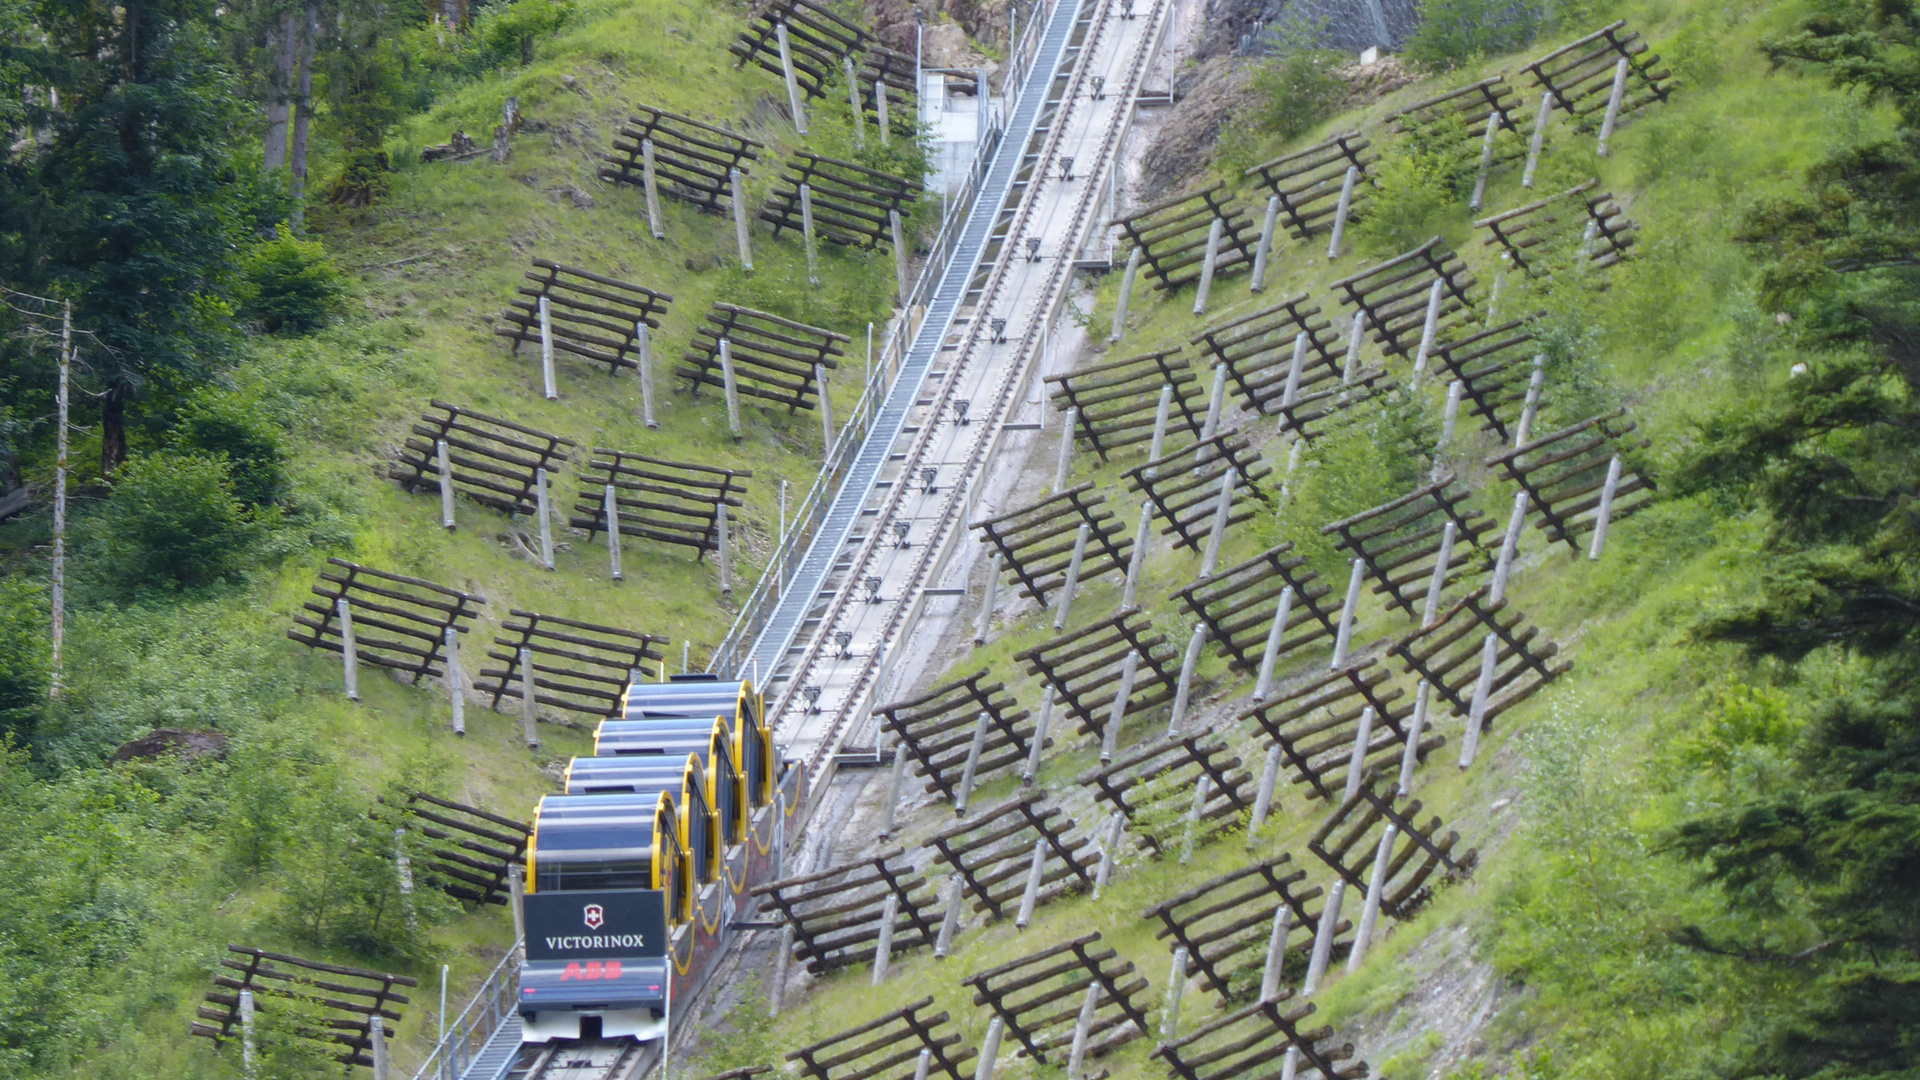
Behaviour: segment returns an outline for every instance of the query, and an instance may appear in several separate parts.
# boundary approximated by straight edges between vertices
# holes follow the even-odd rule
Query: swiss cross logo
[[[588,928],[597,930],[604,924],[604,910],[601,904],[594,903],[584,906],[583,913],[585,924]]]

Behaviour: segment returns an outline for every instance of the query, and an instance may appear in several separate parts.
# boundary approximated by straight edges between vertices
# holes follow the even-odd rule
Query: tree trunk
[[[289,132],[289,115],[292,98],[295,52],[300,36],[296,13],[291,8],[281,14],[277,30],[270,34],[269,47],[273,55],[272,81],[269,90],[267,114],[269,123],[265,144],[264,167],[267,172],[277,172],[286,166]]]
[[[125,382],[114,382],[108,389],[102,401],[101,424],[102,445],[101,456],[101,476],[109,481],[127,459],[127,443],[125,413],[125,402],[131,391]]]
[[[304,217],[303,202],[307,176],[307,156],[314,54],[318,33],[317,8],[310,3],[304,10],[299,48],[298,84],[293,103],[294,115],[290,158],[294,202],[292,225],[297,232],[302,225]]]

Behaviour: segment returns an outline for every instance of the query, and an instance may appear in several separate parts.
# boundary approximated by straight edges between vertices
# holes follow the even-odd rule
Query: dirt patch
[[[205,758],[225,759],[229,736],[217,731],[162,728],[120,746],[109,759],[115,763],[139,760],[146,761],[155,760],[172,753],[189,762]]]

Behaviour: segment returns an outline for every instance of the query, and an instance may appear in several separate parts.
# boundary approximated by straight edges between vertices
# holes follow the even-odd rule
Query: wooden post
[[[1338,626],[1333,655],[1329,665],[1330,670],[1337,669],[1345,663],[1351,641],[1351,633],[1365,573],[1364,560],[1355,557],[1351,562],[1350,579]]]
[[[1347,973],[1357,972],[1362,964],[1378,919],[1394,840],[1398,837],[1397,826],[1389,823],[1384,831],[1378,847],[1365,898],[1362,918],[1347,959]]]
[[[1343,252],[1345,230],[1351,209],[1352,199],[1359,174],[1359,167],[1350,165],[1346,171],[1333,220],[1327,257],[1330,261],[1338,258]]]
[[[1183,723],[1189,706],[1193,679],[1200,659],[1207,635],[1206,623],[1195,623],[1184,657],[1178,681],[1166,738],[1175,739],[1181,735]]]
[[[729,527],[729,517],[727,505],[723,502],[717,506],[717,540],[720,583],[722,594],[731,596],[732,591],[732,578],[730,558]]]
[[[1005,1022],[1001,1017],[995,1016],[990,1022],[975,1072],[974,1080],[992,1080],[995,1070],[997,1057],[1003,1037]]]
[[[743,439],[744,433],[741,418],[737,382],[732,361],[730,339],[722,337],[718,343],[718,351],[723,380],[723,386],[728,418],[729,432],[737,440]]]
[[[826,371],[823,365],[814,364],[814,375],[817,388],[818,403],[821,414],[823,429],[823,460],[830,459],[835,442],[835,429]]]
[[[1069,1080],[1081,1080],[1083,1067],[1091,1032],[1103,987],[1097,979],[1089,982],[1074,1028],[1066,1075]]]
[[[1074,437],[1078,414],[1077,408],[1069,406],[1066,412],[1057,453],[1054,489],[1056,493],[1065,490],[1070,479],[1074,445]]]
[[[443,527],[449,530],[456,528],[457,524],[455,512],[453,478],[450,460],[450,451],[448,443],[445,439],[436,440],[436,452]]]
[[[1188,950],[1183,946],[1174,948],[1168,984],[1164,1001],[1160,1033],[1162,1044],[1172,1040],[1178,1028],[1179,1008],[1187,977]]]
[[[1281,748],[1276,744],[1267,753],[1260,784],[1256,794],[1255,806],[1250,817],[1248,832],[1248,842],[1250,847],[1255,841],[1258,833],[1271,809],[1282,758]]]
[[[1269,198],[1257,248],[1249,287],[1251,291],[1256,293],[1263,292],[1280,202],[1279,197],[1276,195]]]
[[[858,84],[853,62],[850,57],[844,57],[842,62],[844,74],[847,79],[850,104],[855,126],[856,147],[864,148],[865,125],[864,114],[858,88]]]
[[[538,712],[536,677],[531,650],[523,647],[518,652],[521,683],[523,737],[529,748],[537,748],[539,744],[537,728]]]
[[[1604,551],[1613,504],[1623,467],[1622,458],[1616,454],[1611,458],[1605,483],[1596,512],[1594,533],[1588,554],[1589,560],[1598,560]]]
[[[1302,989],[1303,995],[1310,995],[1318,988],[1330,958],[1347,884],[1344,878],[1336,877],[1329,889],[1316,931],[1314,943]]]
[[[1597,149],[1598,156],[1609,157],[1609,144],[1615,128],[1623,101],[1631,62],[1623,56],[1616,65],[1610,96],[1599,135]]]
[[[1093,892],[1093,898],[1097,900],[1102,889],[1109,880],[1126,819],[1123,813],[1115,812],[1110,818],[1106,836],[1102,845],[1101,858],[1097,868]]]
[[[941,926],[936,936],[934,955],[936,960],[943,959],[947,956],[962,913],[964,893],[961,877],[957,874],[950,874],[942,889],[946,894],[946,902]]]
[[[611,483],[604,488],[604,508],[607,530],[607,541],[609,554],[611,579],[615,581],[623,581],[623,575],[620,525],[616,494],[616,489]]]
[[[1022,778],[1023,787],[1031,785],[1035,780],[1046,742],[1054,705],[1055,691],[1053,685],[1048,685],[1043,692],[1043,698]]]
[[[343,670],[346,697],[350,701],[361,701],[358,683],[358,667],[357,648],[350,604],[347,598],[343,596],[336,600],[336,611],[339,622],[342,646]]]
[[[465,735],[464,710],[464,678],[458,654],[458,633],[452,625],[444,629],[445,659],[445,681],[450,696],[451,726],[454,733],[461,736]]]
[[[1136,650],[1130,650],[1123,661],[1120,680],[1111,708],[1108,722],[1102,733],[1100,760],[1103,765],[1110,763],[1116,749],[1119,731],[1124,721],[1130,698],[1136,680],[1140,656]]]
[[[1474,212],[1481,211],[1493,161],[1494,145],[1502,117],[1497,110],[1488,114],[1476,179],[1470,200],[1469,209]]]
[[[58,356],[56,458],[50,591],[50,664],[49,699],[58,699],[62,693],[63,677],[65,570],[66,550],[66,494],[69,447],[70,371],[73,358],[71,300],[63,302],[61,347]]]
[[[1552,117],[1553,101],[1552,91],[1544,91],[1542,95],[1534,129],[1532,133],[1522,180],[1523,189],[1532,189],[1544,141],[1546,131]]]
[[[870,985],[877,987],[885,981],[890,964],[895,921],[898,915],[899,900],[897,893],[889,892],[884,903],[874,957]]]
[[[1189,863],[1196,841],[1199,822],[1202,818],[1207,800],[1211,793],[1211,782],[1210,777],[1203,775],[1195,783],[1193,800],[1185,820],[1179,862],[1183,866]]]
[[[1438,278],[1431,284],[1421,338],[1412,371],[1412,380],[1416,388],[1423,375],[1437,335],[1438,323],[1444,295],[1445,281]]]
[[[1033,850],[1027,880],[1015,922],[1015,929],[1023,930],[1030,924],[1044,877],[1047,842],[1044,838],[1036,841]]]
[[[1079,527],[1067,570],[1060,591],[1052,628],[1057,632],[1065,628],[1074,596],[1077,590],[1084,557],[1091,530],[1088,524],[1082,523]]]
[[[650,138],[642,140],[643,178],[645,197],[651,233],[655,239],[665,239],[657,188],[654,144]]]
[[[1256,701],[1264,701],[1271,690],[1274,670],[1278,654],[1287,626],[1294,595],[1293,587],[1289,585],[1283,588],[1276,613],[1270,627],[1263,651],[1255,688],[1252,697]]]
[[[889,210],[889,225],[894,254],[897,282],[901,304],[905,305],[909,298],[911,290],[910,263],[911,253],[906,243],[901,216],[897,210]]]
[[[1131,295],[1143,255],[1142,249],[1137,246],[1130,252],[1123,276],[1119,295],[1114,313],[1109,342],[1120,342],[1125,330],[1126,318]]]
[[[811,189],[809,184],[801,183],[798,189],[802,221],[803,238],[808,272],[808,282],[813,285],[819,285],[816,239],[812,207]]]
[[[1205,254],[1193,309],[1193,314],[1198,315],[1204,314],[1214,275],[1224,223],[1221,218],[1215,217],[1210,226]]]
[[[904,742],[895,747],[890,780],[886,815],[882,835],[890,835],[895,831],[896,815],[907,763],[907,748]]]
[[[1289,935],[1292,910],[1286,903],[1282,902],[1276,908],[1264,961],[1260,1001],[1271,1001],[1277,999],[1280,993],[1287,940]]]
[[[1515,493],[1513,509],[1501,549],[1496,562],[1489,595],[1489,603],[1497,603],[1503,600],[1522,531],[1524,527],[1529,497],[1524,489]]]
[[[1141,516],[1133,548],[1130,554],[1123,590],[1121,605],[1123,611],[1134,607],[1137,595],[1137,589],[1143,570],[1151,535],[1151,526],[1153,505],[1150,500],[1142,504]]]
[[[1215,511],[1199,574],[1200,579],[1205,580],[1212,577],[1217,565],[1226,530],[1230,519],[1237,471],[1231,467],[1222,472],[1217,496]]]
[[[876,79],[873,87],[877,113],[877,125],[880,142],[883,147],[890,146],[889,103],[884,80]]]
[[[984,595],[975,630],[974,641],[975,646],[984,645],[990,628],[1001,570],[1001,554],[995,553],[990,556],[989,569]]]
[[[955,802],[955,816],[964,816],[968,810],[976,783],[978,768],[988,734],[990,717],[988,712],[982,710],[978,715],[964,766],[960,785]]]
[[[1467,727],[1464,737],[1459,764],[1460,769],[1465,770],[1471,766],[1476,756],[1485,714],[1497,666],[1499,639],[1495,633],[1489,633],[1484,637],[1479,676],[1471,699]]]
[[[1342,375],[1343,385],[1350,385],[1357,371],[1359,359],[1363,345],[1364,311],[1356,311],[1351,321]]]
[[[251,990],[242,988],[239,992],[238,1010],[242,1032],[242,1058],[243,1070],[249,1078],[256,1076],[255,1004],[254,996]]]
[[[1300,381],[1304,367],[1304,360],[1308,339],[1305,331],[1297,333],[1286,379],[1283,387],[1282,408],[1289,407],[1296,403]]]
[[[1162,386],[1157,406],[1148,457],[1149,462],[1157,461],[1163,455],[1165,439],[1170,421],[1170,414],[1174,391],[1171,383]],[[1155,478],[1157,471],[1145,474],[1147,479]]]
[[[787,24],[783,21],[775,24],[777,43],[794,125],[797,133],[803,136],[807,134],[807,125],[791,49]]]
[[[636,346],[642,401],[642,417],[644,425],[650,429],[657,429],[659,425],[656,413],[650,327],[642,320],[636,323]]]
[[[541,356],[544,394],[545,400],[554,401],[558,399],[554,362],[553,342],[550,305],[548,298],[543,296],[539,299],[538,312],[540,324],[541,344]]]
[[[550,571],[554,570],[554,553],[551,527],[552,519],[547,477],[547,471],[542,467],[536,470],[536,510],[539,520],[539,535],[541,560],[544,568]]]
[[[1408,733],[1403,752],[1397,791],[1397,797],[1405,797],[1411,793],[1412,774],[1418,762],[1419,746],[1426,721],[1431,688],[1427,680],[1421,679],[1417,687],[1414,712],[1409,722]]]
[[[743,175],[739,168],[732,166],[729,170],[729,183],[738,252],[742,268],[749,271],[753,269],[749,239],[749,220],[744,191]]]

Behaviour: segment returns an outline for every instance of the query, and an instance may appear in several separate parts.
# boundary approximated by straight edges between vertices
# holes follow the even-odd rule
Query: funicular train
[[[518,996],[524,1042],[629,1038],[652,1041],[665,1035],[673,1003],[698,993],[725,948],[735,910],[752,888],[780,876],[783,848],[804,799],[804,770],[781,760],[765,720],[763,698],[749,682],[694,675],[628,686],[619,718],[600,722],[592,756],[574,758],[566,771],[564,792],[541,799],[527,851],[525,917],[527,953]]]

